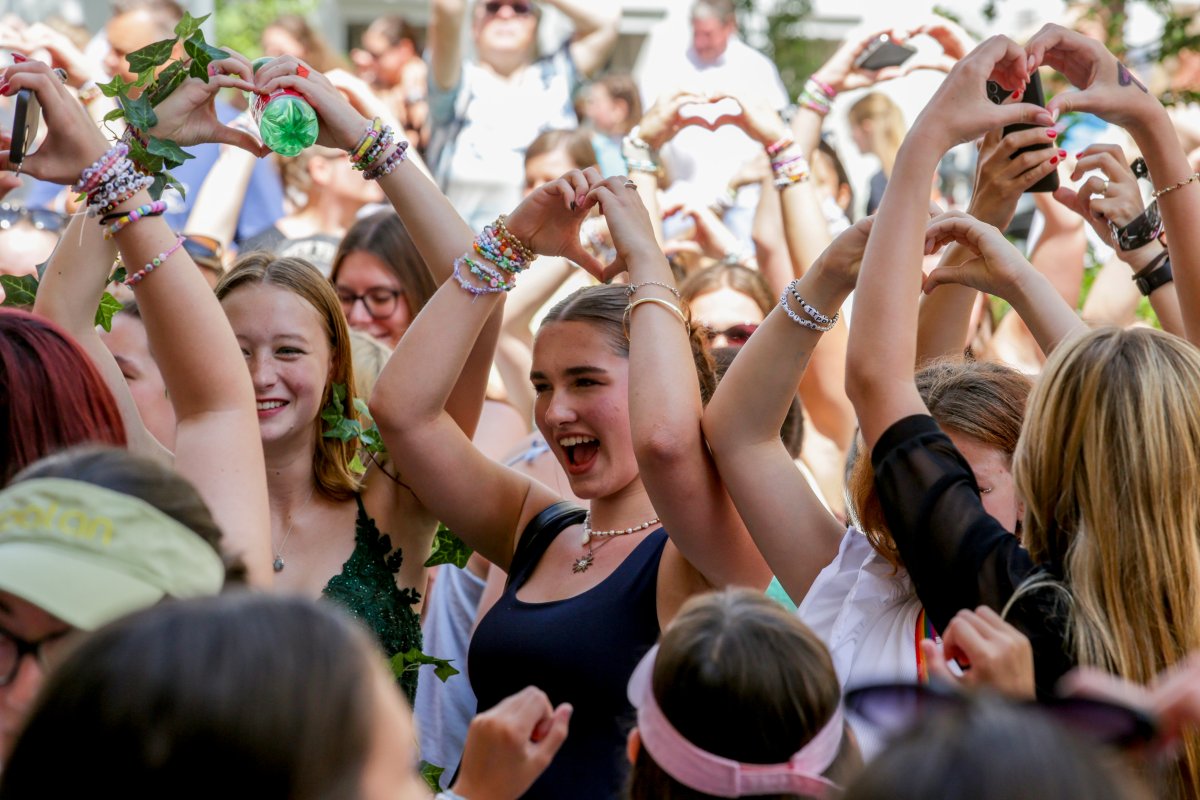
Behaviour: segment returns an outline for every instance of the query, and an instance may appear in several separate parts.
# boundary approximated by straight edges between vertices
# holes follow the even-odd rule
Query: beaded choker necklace
[[[590,511],[586,514],[583,526],[584,530],[581,539],[581,545],[587,548],[587,552],[573,562],[572,572],[576,574],[584,572],[594,563],[594,553],[617,537],[639,532],[659,523],[660,519],[656,516],[635,526],[622,529],[617,529],[597,531],[591,528],[591,516]],[[604,539],[598,544],[593,545],[594,539]]]

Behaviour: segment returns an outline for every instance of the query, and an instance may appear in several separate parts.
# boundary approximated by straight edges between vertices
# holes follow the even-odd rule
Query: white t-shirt
[[[917,683],[917,625],[922,606],[904,569],[897,571],[872,548],[866,536],[855,528],[849,528],[842,539],[837,556],[817,577],[796,613],[829,648],[842,689],[882,683]],[[858,720],[850,719],[866,759],[875,755],[883,744],[878,733]]]

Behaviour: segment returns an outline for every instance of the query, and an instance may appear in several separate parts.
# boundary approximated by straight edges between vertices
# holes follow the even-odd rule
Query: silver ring
[[[624,188],[630,188],[637,189],[637,183],[631,180],[627,180],[624,184]]]
[[[66,70],[60,67],[52,70],[63,84],[67,84],[68,76]]]

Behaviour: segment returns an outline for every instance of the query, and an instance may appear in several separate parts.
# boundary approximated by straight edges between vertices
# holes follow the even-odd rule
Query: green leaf
[[[102,122],[107,122],[114,121],[123,117],[124,117],[124,109],[120,108],[116,108],[108,112],[103,118]]]
[[[126,55],[129,66],[131,72],[138,73],[153,72],[168,61],[171,57],[177,39],[173,37],[155,42]]]
[[[98,84],[98,86],[106,97],[114,98],[119,97],[124,97],[128,94],[128,90],[135,84],[125,81],[121,76],[116,76],[107,83]]]
[[[399,677],[416,670],[425,665],[431,665],[435,666],[434,674],[443,682],[460,673],[452,664],[450,660],[442,659],[427,655],[415,647],[404,653],[399,653],[392,657],[391,666],[394,674]]]
[[[342,417],[328,426],[323,434],[323,438],[332,438],[347,442],[356,439],[362,432],[361,425],[356,421]]]
[[[456,535],[440,523],[433,542],[432,552],[423,566],[430,567],[445,564],[451,564],[461,569],[465,567],[473,551]]]
[[[127,271],[124,266],[120,266],[109,276],[109,283],[116,283],[123,282],[127,276]]]
[[[362,475],[366,473],[367,468],[363,463],[358,453],[356,453],[349,464],[350,471],[357,475]]]
[[[193,75],[207,80],[207,67],[213,60],[221,60],[229,57],[229,53],[207,43],[204,39],[202,32],[198,32],[184,42],[184,49],[187,55],[192,58]],[[196,75],[194,70],[197,65],[203,70],[203,75]]]
[[[353,401],[354,407],[360,416],[366,419],[371,419],[371,414],[367,404],[361,397],[355,397]]]
[[[435,794],[442,792],[442,788],[440,784],[441,777],[446,769],[422,760],[419,766],[421,776],[430,790]]]
[[[133,87],[141,89],[146,87],[155,81],[157,75],[155,71],[151,70],[140,73],[134,82]]]
[[[149,130],[158,124],[158,119],[148,98],[144,95],[138,98],[128,100],[124,105],[125,116],[130,125],[144,132]]]
[[[172,188],[179,194],[180,198],[186,198],[186,191],[184,186],[168,171],[163,171],[160,177],[164,182],[164,188]],[[161,197],[162,189],[159,193],[154,199]]]
[[[181,148],[174,141],[167,139],[161,139],[151,136],[148,138],[147,151],[151,154],[161,157],[165,168],[170,169],[180,165],[186,160],[195,157]]]
[[[123,306],[113,295],[106,291],[102,296],[94,318],[94,324],[103,328],[106,332],[111,331],[112,325],[112,319],[115,313],[121,310]]]
[[[203,23],[208,19],[210,15],[205,15],[198,18],[192,17],[189,13],[185,11],[182,19],[176,26],[174,30],[176,37],[183,39],[187,39],[195,33],[199,31]]]
[[[188,71],[182,61],[175,61],[170,64],[158,75],[154,86],[146,92],[146,96],[151,106],[156,106],[163,102],[188,76]]]
[[[5,294],[4,301],[0,305],[8,307],[31,308],[35,301],[38,288],[38,281],[34,276],[30,275],[15,276],[11,275],[0,275],[0,286]]]

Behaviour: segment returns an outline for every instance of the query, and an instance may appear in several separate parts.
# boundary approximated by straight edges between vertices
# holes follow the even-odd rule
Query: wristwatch
[[[1157,239],[1163,228],[1160,214],[1156,201],[1152,201],[1140,215],[1121,228],[1110,221],[1109,226],[1115,243],[1121,251],[1129,251],[1137,249],[1146,245]]]
[[[1133,280],[1138,289],[1143,296],[1148,296],[1158,288],[1173,281],[1173,273],[1169,255],[1169,251],[1164,250],[1140,271],[1133,276]]]

